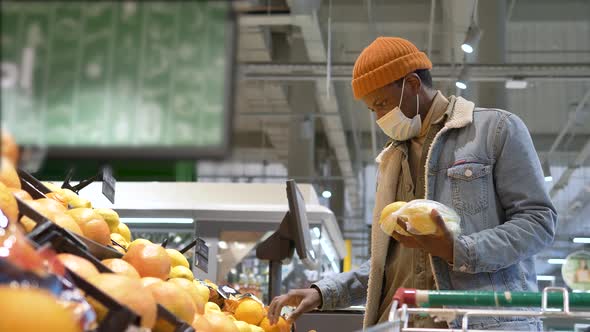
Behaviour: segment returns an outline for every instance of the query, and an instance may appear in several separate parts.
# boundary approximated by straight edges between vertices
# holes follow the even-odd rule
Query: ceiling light
[[[465,65],[463,65],[463,67],[460,72],[456,82],[455,83],[456,87],[463,90],[467,88],[467,84],[469,76],[469,70],[467,66]]]
[[[544,176],[546,182],[550,182],[553,181],[552,174],[551,176],[550,166],[548,161],[547,158],[544,158],[542,162],[542,168]]]
[[[477,46],[479,42],[481,35],[481,31],[476,22],[472,21],[467,31],[465,39],[462,45],[461,46],[462,50],[466,53],[472,53]]]
[[[322,193],[322,197],[326,198],[327,199],[331,197],[332,195],[332,193],[328,190],[324,190]]]
[[[547,263],[557,265],[561,265],[565,264],[566,260],[567,259],[565,259],[552,258],[547,260]]]
[[[159,223],[166,224],[193,224],[193,218],[120,218],[120,221],[126,224],[155,224]]]
[[[540,281],[555,281],[556,277],[551,275],[537,275],[537,280]]]
[[[510,79],[505,82],[505,88],[508,89],[524,89],[528,86],[528,82],[526,80],[520,79]]]
[[[575,237],[573,240],[574,243],[577,243],[590,244],[590,237]]]
[[[218,247],[223,250],[227,249],[228,247],[228,245],[226,241],[219,241],[218,243]]]

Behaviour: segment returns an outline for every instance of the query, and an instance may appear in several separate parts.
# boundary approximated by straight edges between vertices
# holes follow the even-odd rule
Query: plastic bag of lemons
[[[460,234],[460,216],[451,208],[438,202],[430,200],[421,199],[408,202],[395,202],[388,205],[382,210],[381,216],[379,222],[381,228],[386,234],[391,235],[395,232],[407,236],[411,235],[396,223],[398,218],[406,222],[407,228],[410,233],[417,235],[427,235],[436,233],[436,226],[430,215],[433,209],[437,210],[445,222],[445,224],[451,233],[456,234]]]

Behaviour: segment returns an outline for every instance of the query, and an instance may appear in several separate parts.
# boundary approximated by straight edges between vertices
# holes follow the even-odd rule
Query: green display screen
[[[2,72],[2,126],[12,132],[19,144],[48,147],[50,155],[102,157],[198,157],[204,155],[221,155],[228,150],[232,101],[235,25],[229,1],[131,2],[13,2],[3,1],[1,42]]]

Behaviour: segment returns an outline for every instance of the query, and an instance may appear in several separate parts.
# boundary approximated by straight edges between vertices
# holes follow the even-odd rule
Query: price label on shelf
[[[116,181],[114,177],[113,178],[112,170],[110,166],[105,166],[102,171],[102,191],[103,195],[108,198],[110,202],[114,204],[115,202],[115,191]]]
[[[207,245],[206,246],[205,241],[200,238],[197,238],[195,247],[194,248],[195,252],[194,259],[194,265],[200,269],[205,272],[208,272],[208,263],[209,249]]]

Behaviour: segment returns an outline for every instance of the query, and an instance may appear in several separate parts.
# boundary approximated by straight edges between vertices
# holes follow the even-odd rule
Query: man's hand
[[[452,233],[448,230],[442,217],[434,208],[431,212],[431,217],[437,228],[435,234],[425,235],[417,235],[410,233],[412,236],[405,236],[396,234],[394,237],[397,241],[397,236],[405,238],[411,238],[411,240],[403,239],[411,245],[407,245],[403,242],[399,240],[404,246],[414,248],[418,247],[423,249],[432,255],[440,257],[450,263],[453,263],[453,247],[454,239]],[[406,224],[403,220],[398,219],[397,224],[409,233]]]
[[[296,308],[288,318],[290,321],[294,321],[302,314],[318,308],[322,305],[322,299],[319,290],[315,288],[309,288],[307,289],[297,289],[291,290],[286,294],[275,297],[270,304],[268,311],[268,316],[269,322],[273,325],[277,323],[279,319],[281,311],[284,306],[292,306]]]

